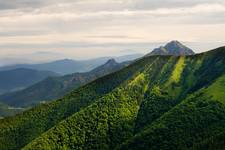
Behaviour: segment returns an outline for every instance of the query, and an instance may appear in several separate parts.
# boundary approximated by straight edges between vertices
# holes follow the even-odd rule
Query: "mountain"
[[[15,91],[23,89],[44,79],[50,76],[59,76],[56,73],[48,71],[39,71],[31,69],[30,69],[21,68],[12,70],[4,71],[0,71],[0,94],[4,94],[3,93]]]
[[[153,150],[164,149],[193,149],[210,148],[224,149],[225,117],[225,46],[211,51],[200,54],[189,56],[153,56],[145,57],[134,62],[121,70],[100,78],[73,91],[58,100],[47,103],[26,111],[16,116],[7,118],[0,120],[0,146],[2,150],[9,149],[21,149],[25,150],[38,149],[149,149]]]
[[[194,51],[180,43],[179,41],[172,41],[170,42],[164,46],[162,46],[153,50],[152,52],[147,55],[147,56],[158,55],[173,55],[178,56],[189,55],[193,55],[195,54]]]
[[[76,88],[77,88],[90,82],[98,78],[118,70],[122,68],[128,64],[124,63],[118,63],[113,59],[109,59],[105,64],[98,67],[89,72],[83,73],[76,73],[59,77],[50,77],[23,90],[5,94],[0,96],[0,98],[2,102],[15,107],[28,107],[51,100],[62,97],[62,96]]]
[[[25,68],[39,70],[46,70],[58,73],[63,75],[68,74],[70,74],[76,72],[85,72],[90,70],[96,67],[105,63],[108,59],[104,58],[100,58],[98,59],[83,61],[77,61],[69,59],[67,59],[59,60],[47,63],[39,64],[22,64],[6,66],[0,68],[0,70],[9,70],[19,68]]]
[[[82,60],[80,61],[68,59],[59,60],[47,63],[37,64],[21,64],[6,66],[0,67],[0,71],[10,70],[20,68],[24,68],[38,70],[46,70],[58,73],[59,74],[65,75],[70,74],[77,72],[87,72],[107,62],[108,60],[114,58],[112,57],[103,57],[94,59],[86,60]],[[115,57],[115,60],[119,62],[130,61],[138,58],[142,56],[141,54],[135,54],[131,55],[127,55],[118,57]]]

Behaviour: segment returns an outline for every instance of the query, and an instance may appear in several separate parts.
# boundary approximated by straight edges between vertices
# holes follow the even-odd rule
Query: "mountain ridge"
[[[126,66],[127,66],[127,63],[117,63],[114,59],[110,59],[104,64],[94,69],[89,72],[83,73],[75,73],[63,76],[57,77],[50,77],[27,88],[23,90],[15,92],[9,93],[4,94],[0,96],[0,98],[2,102],[15,107],[28,107],[39,104],[41,102],[46,102],[63,96],[67,93],[74,89],[84,85],[98,78],[113,72],[121,69]]]
[[[97,67],[106,63],[109,59],[113,59],[113,58],[117,61],[121,63],[127,61],[131,61],[140,57],[144,55],[140,54],[133,54],[131,55],[127,55],[115,57],[102,57],[93,59],[85,60],[79,60],[67,59],[63,59],[45,63],[35,64],[18,64],[0,67],[0,72],[1,70],[3,71],[10,70],[18,68],[24,68],[38,70],[45,70],[55,72],[59,74],[64,75],[71,74],[77,72],[83,73],[84,72],[88,72]]]
[[[15,91],[22,89],[23,89],[44,79],[50,76],[59,76],[59,74],[49,71],[41,71],[30,69],[22,68],[18,68],[16,69],[5,71],[0,71],[0,93],[3,93]]]
[[[219,85],[224,78],[225,70],[225,46],[212,51],[192,56],[153,56],[145,57],[136,61],[123,69],[100,78],[92,82],[73,91],[61,99],[45,104],[39,106],[14,117],[7,118],[0,121],[0,144],[3,149],[32,149],[36,148],[41,149],[49,148],[56,149],[77,149],[81,148],[90,149],[124,149],[128,148],[133,149],[147,148],[154,149],[175,149],[184,148],[189,149],[195,144],[205,140],[221,131],[224,131],[225,111],[225,106],[222,98],[221,100],[224,84]],[[221,90],[216,93],[212,90],[219,86]],[[152,141],[157,141],[152,145]],[[212,93],[215,96],[211,97]]]
[[[113,149],[122,145],[121,149],[144,149],[150,146],[147,144],[150,143],[152,149],[163,149],[167,147],[173,149],[185,147],[189,147],[186,143],[180,145],[178,141],[183,141],[189,143],[189,138],[184,137],[176,141],[171,141],[176,138],[167,138],[167,134],[174,133],[170,136],[173,137],[180,136],[176,132],[180,128],[179,123],[177,126],[176,121],[172,127],[179,128],[176,130],[170,129],[165,132],[160,130],[160,124],[154,132],[152,136],[158,143],[154,144],[145,136],[134,140],[134,144],[128,142],[128,148],[122,144],[128,139],[132,140],[133,128],[135,128],[135,116],[144,110],[145,114],[141,120],[147,119],[145,123],[141,125],[145,130],[145,126],[152,125],[149,122],[152,117],[145,118],[145,116],[150,114],[154,116],[153,122],[159,118],[167,114],[167,112],[178,106],[186,98],[179,98],[183,94],[183,90],[188,91],[197,85],[196,92],[205,86],[210,86],[212,82],[225,73],[225,67],[224,65],[219,68],[213,67],[215,65],[215,60],[224,64],[225,62],[224,56],[219,56],[219,50],[216,52],[205,53],[197,56],[185,56],[175,57],[171,56],[165,57],[161,57],[155,56],[153,61],[144,66],[145,70],[132,77],[131,81],[129,80],[122,85],[113,90],[111,93],[107,94],[85,109],[69,117],[48,131],[31,143],[26,146],[25,149],[31,149],[38,146],[44,148],[42,147],[62,148],[60,145],[71,148],[79,148],[83,146],[88,149],[96,149],[100,148],[107,149]],[[193,73],[206,67],[210,68],[219,73],[212,76],[212,81],[206,81],[200,76],[205,76],[205,73],[199,74],[198,79],[194,80],[193,79],[191,85],[188,80],[183,80],[193,77]],[[182,70],[177,74],[184,74],[186,69],[189,70],[188,74],[184,75],[180,78],[169,77],[167,82],[161,80],[161,78],[168,74],[176,75],[178,70]],[[141,109],[138,111],[138,103],[146,104],[146,102],[151,104],[145,108],[141,105]],[[194,65],[183,66],[178,64],[183,64],[183,58],[186,63],[194,64],[195,68],[188,68]],[[204,123],[203,124],[199,122],[200,128],[195,129],[201,134]],[[69,139],[66,139],[67,135],[63,135],[60,133],[68,133],[72,133]],[[147,80],[151,80],[156,81],[159,79],[159,83],[152,84]],[[210,102],[217,104],[218,101],[210,100],[206,104],[210,106]],[[173,116],[186,117],[181,113],[179,114],[173,113]],[[83,134],[88,136],[87,140],[83,140]],[[204,114],[200,113],[205,120],[208,119]],[[192,130],[193,126],[190,127],[186,126],[186,129]],[[176,144],[167,145],[167,142]],[[171,71],[170,65],[175,69]],[[100,126],[98,126],[99,122],[94,120],[100,120]],[[207,74],[212,71],[211,70],[207,70]],[[146,110],[152,110],[152,112],[146,112]],[[201,60],[201,64],[199,67],[199,60]],[[162,68],[161,70],[152,68],[158,68]],[[104,119],[106,114],[108,114],[106,119]],[[192,131],[190,136],[194,136]],[[148,58],[144,60],[148,62]],[[203,101],[198,98],[201,103]],[[202,107],[197,105],[194,107]],[[133,120],[130,122],[125,120]],[[222,120],[220,126],[223,125]],[[99,128],[91,128],[96,126]],[[164,137],[161,141],[160,137]],[[223,55],[225,52],[223,48]],[[167,64],[168,61],[172,63]],[[181,66],[184,69],[180,69]],[[204,83],[204,85],[198,85]],[[148,90],[146,91],[146,85]],[[159,134],[157,131],[161,131]],[[212,131],[211,134],[215,134]],[[206,111],[211,111],[206,109]],[[194,116],[190,114],[189,116]],[[196,122],[197,120],[192,120]]]

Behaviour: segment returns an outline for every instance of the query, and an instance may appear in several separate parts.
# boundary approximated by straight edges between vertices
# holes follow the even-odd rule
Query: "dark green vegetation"
[[[23,89],[44,79],[50,76],[59,76],[56,73],[48,71],[40,71],[29,69],[19,68],[19,69],[4,71],[0,71],[0,94],[8,92],[10,92]]]
[[[154,56],[146,57],[135,62],[122,70],[98,79],[84,86],[73,91],[61,99],[45,104],[39,106],[14,117],[7,118],[0,121],[0,147],[3,149],[63,149],[167,149],[202,149],[214,148],[223,149],[225,137],[225,69],[225,46],[206,53],[190,56]]]
[[[0,97],[3,101],[1,101],[11,106],[18,107],[28,107],[36,105],[40,103],[44,103],[51,100],[59,98],[63,96],[67,93],[98,78],[108,74],[116,71],[122,68],[128,64],[129,63],[118,63],[113,59],[108,60],[105,64],[98,67],[89,72],[85,73],[76,73],[59,77],[50,77],[42,81],[23,90],[2,95]]]
[[[171,41],[171,42],[164,46],[164,47],[162,46],[153,50],[152,52],[147,55],[147,56],[160,55],[171,55],[180,56],[189,55],[193,55],[195,54],[194,51],[180,43],[181,42],[175,41]]]

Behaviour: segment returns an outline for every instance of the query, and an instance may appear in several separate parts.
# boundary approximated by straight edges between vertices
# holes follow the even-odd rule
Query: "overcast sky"
[[[179,40],[197,52],[206,51],[210,49],[225,45],[225,0],[132,0],[0,0],[0,60],[5,60],[13,58],[16,60],[46,60],[62,58],[66,58],[85,59],[104,56],[122,55],[134,53],[146,53],[152,50],[152,49],[172,40]]]

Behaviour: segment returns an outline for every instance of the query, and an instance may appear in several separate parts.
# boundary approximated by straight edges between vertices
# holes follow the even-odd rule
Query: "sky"
[[[0,63],[37,62],[66,58],[79,59],[87,59],[106,56],[115,56],[138,53],[147,53],[156,47],[163,45],[172,40],[176,40],[180,41],[198,53],[222,46],[225,46],[225,0],[125,0],[0,0]]]

